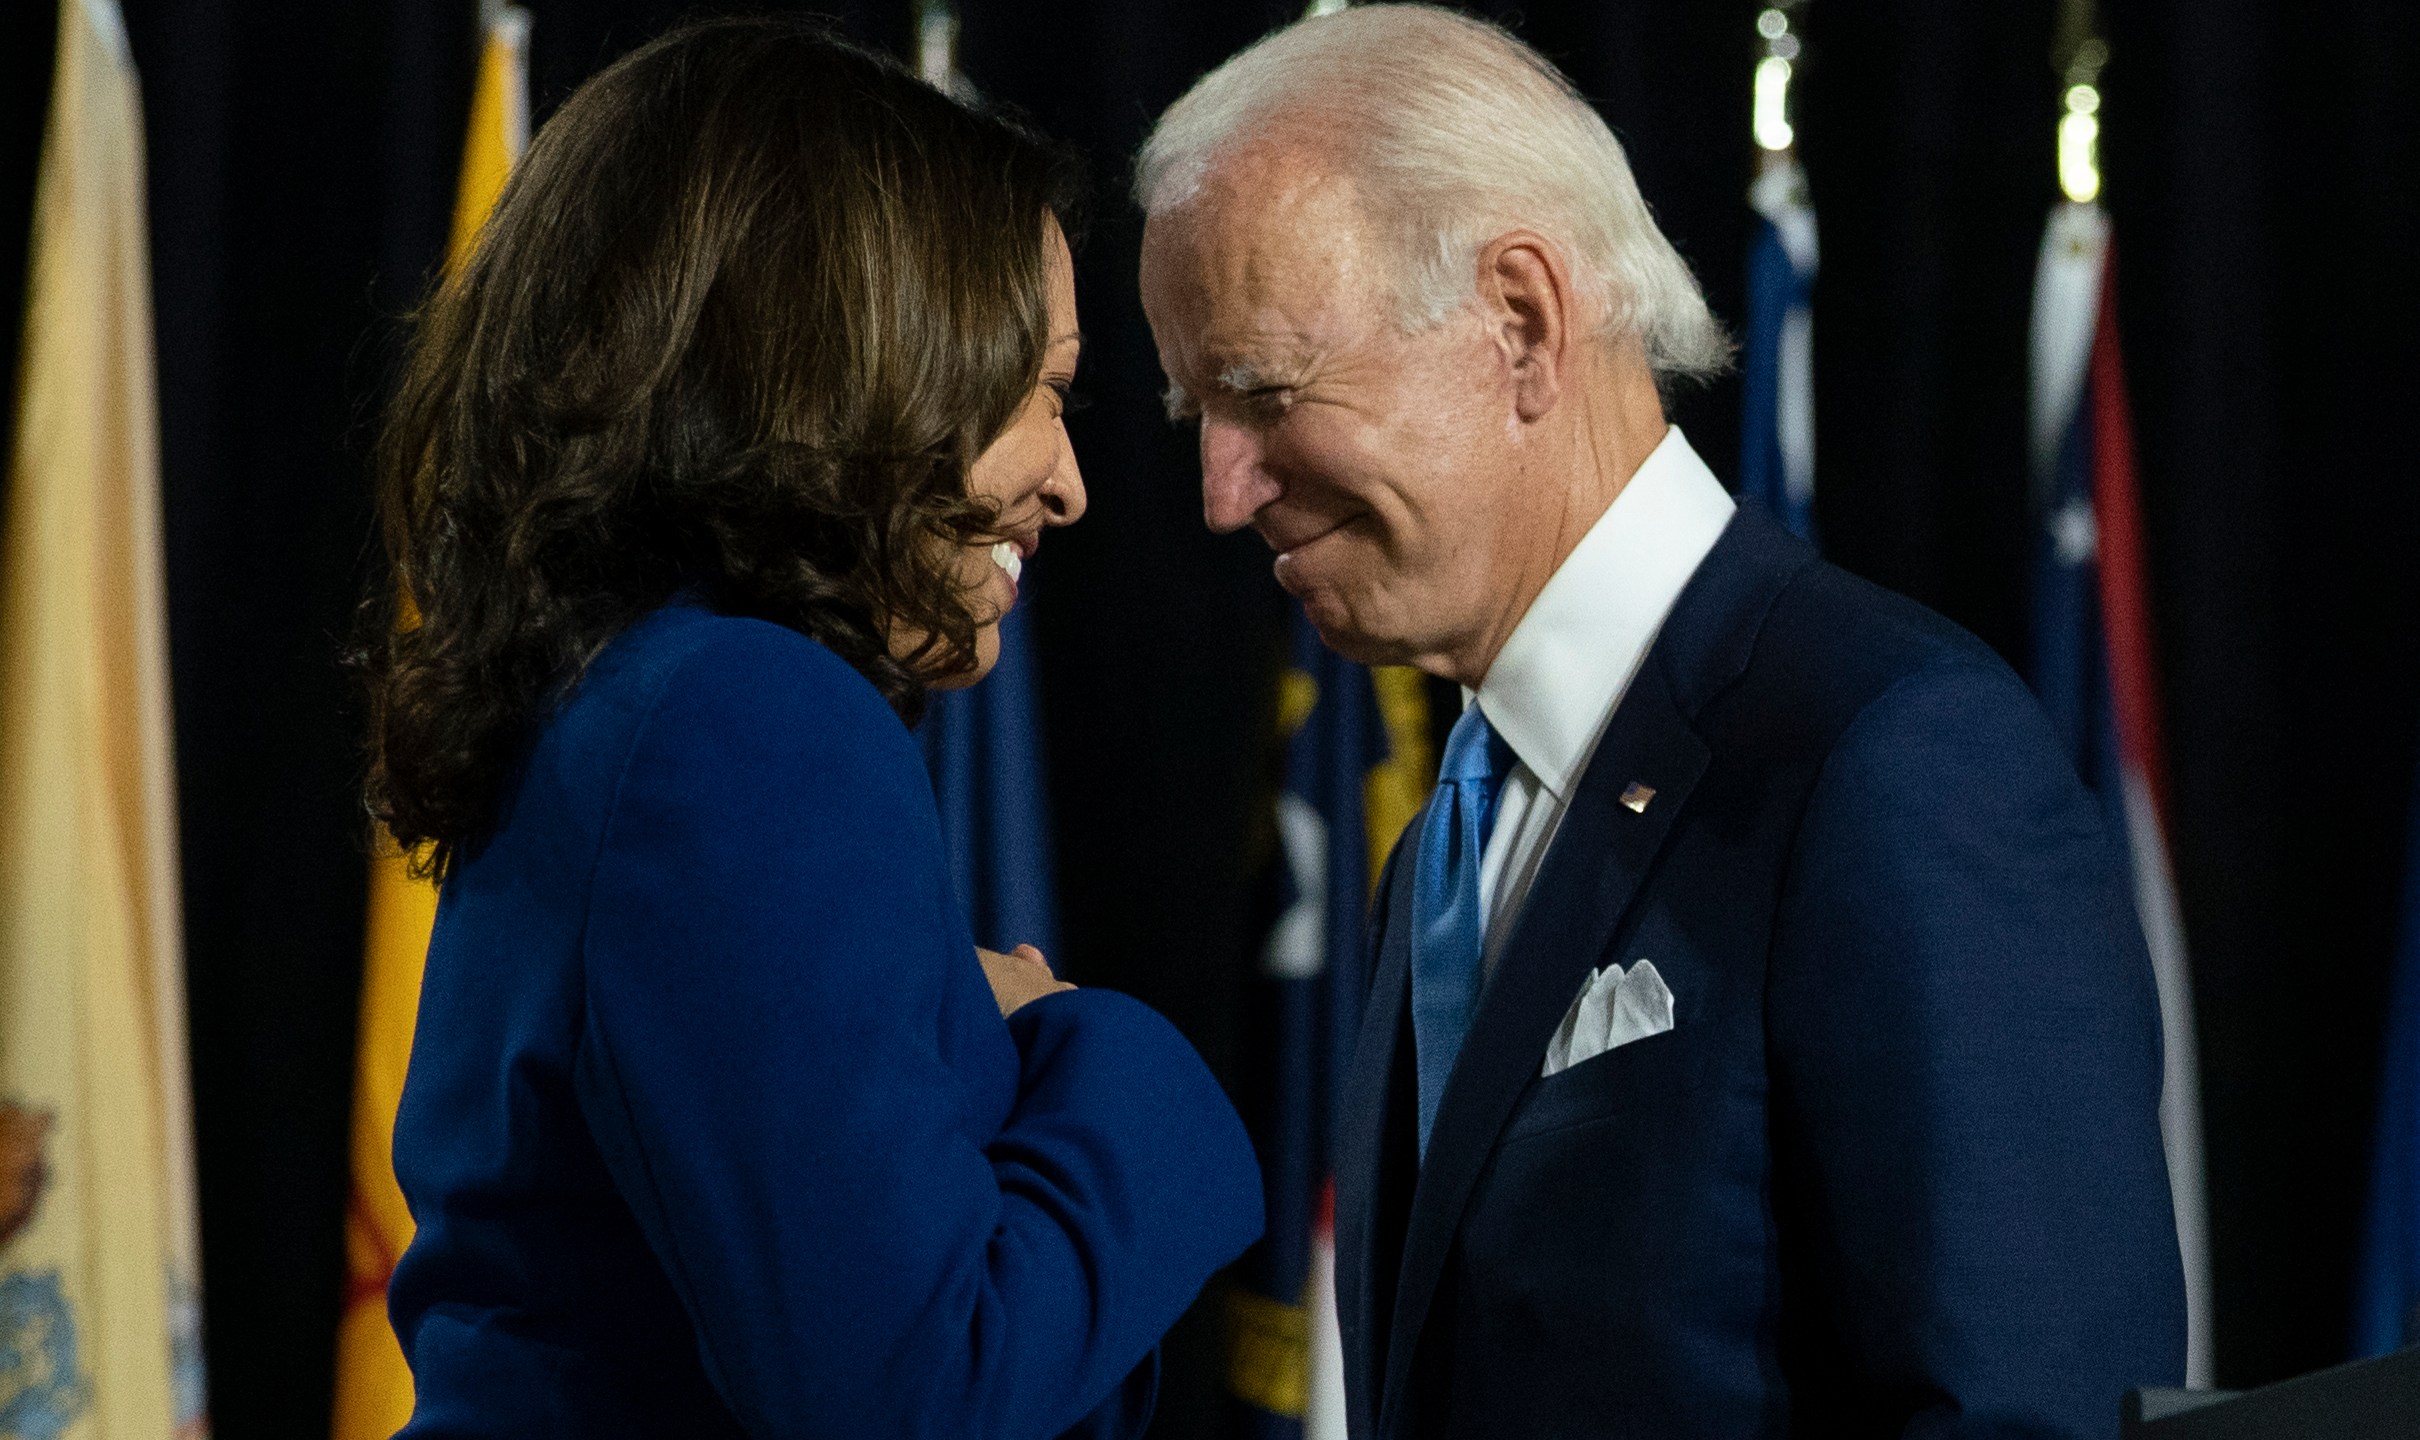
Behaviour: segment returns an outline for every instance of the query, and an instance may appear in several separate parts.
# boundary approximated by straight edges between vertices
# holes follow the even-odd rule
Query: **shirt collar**
[[[1736,504],[1674,425],[1540,591],[1491,665],[1475,696],[1489,722],[1558,802],[1566,804],[1599,736],[1679,596],[1732,517]]]

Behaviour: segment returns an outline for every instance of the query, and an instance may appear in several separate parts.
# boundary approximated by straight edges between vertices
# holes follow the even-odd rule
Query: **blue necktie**
[[[1423,1160],[1446,1080],[1470,1024],[1481,984],[1484,928],[1480,902],[1481,858],[1494,821],[1502,781],[1512,762],[1511,752],[1474,703],[1466,708],[1447,739],[1438,784],[1420,834],[1412,894],[1411,995],[1417,1072],[1419,1149]]]

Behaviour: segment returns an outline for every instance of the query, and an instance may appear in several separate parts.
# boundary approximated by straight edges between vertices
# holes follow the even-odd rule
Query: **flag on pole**
[[[1762,171],[1750,189],[1750,203],[1759,216],[1749,258],[1747,318],[1741,362],[1743,426],[1740,472],[1740,494],[1760,503],[1795,534],[1813,539],[1814,441],[1811,298],[1818,262],[1817,229],[1803,170],[1792,153],[1768,151]]]
[[[412,1378],[388,1319],[385,1294],[393,1269],[415,1231],[392,1168],[393,1128],[407,1069],[422,972],[438,897],[433,885],[410,877],[402,854],[382,854],[372,860],[352,1119],[351,1180],[346,1219],[347,1288],[338,1333],[333,1440],[384,1440],[409,1420],[413,1405]],[[449,274],[468,259],[483,222],[527,140],[526,50],[530,16],[512,5],[487,10],[447,261]]]
[[[500,196],[513,165],[528,146],[530,118],[527,84],[530,12],[522,7],[485,0],[481,10],[481,45],[446,260],[447,274],[457,274],[469,259],[488,214]]]
[[[1014,609],[1000,626],[1000,653],[991,673],[968,689],[933,692],[918,733],[938,804],[953,889],[978,943],[999,949],[1030,943],[1055,956],[1058,928],[1053,859],[1038,709],[1038,678],[1024,610]]]
[[[2212,1383],[2211,1299],[2197,1053],[2186,946],[2168,859],[2165,765],[2131,427],[2118,340],[2109,221],[2098,204],[2069,200],[2053,210],[2041,249],[2033,312],[2032,462],[2035,481],[2034,685],[2086,783],[2096,791],[2132,865],[2136,906],[2152,958],[2162,1015],[2165,1065],[2161,1120],[2185,1277],[2188,1323],[2187,1384],[2200,1388]]]
[[[0,538],[0,1435],[198,1438],[207,1435],[162,550],[156,400],[140,91],[116,0],[61,0],[54,85],[38,172],[16,429]]]
[[[1281,680],[1279,725],[1285,741],[1283,781],[1275,804],[1282,906],[1265,942],[1256,1005],[1275,1068],[1252,1118],[1266,1186],[1267,1233],[1239,1264],[1239,1283],[1228,1292],[1230,1390],[1245,1403],[1246,1433],[1261,1440],[1344,1440],[1341,1344],[1335,1308],[1331,1139],[1344,1069],[1350,1061],[1366,992],[1364,937],[1369,895],[1389,850],[1424,802],[1434,779],[1422,677],[1407,669],[1369,670],[1337,657],[1296,617],[1293,664]]]
[[[1818,262],[1817,231],[1804,171],[1796,157],[1790,91],[1803,43],[1793,27],[1793,14],[1804,0],[1775,0],[1756,14],[1762,52],[1752,86],[1751,132],[1760,152],[1760,169],[1748,195],[1758,219],[1749,252],[1746,331],[1742,353],[1742,435],[1739,490],[1743,498],[1761,505],[1795,534],[1813,540],[1814,434],[1811,303]]]
[[[2365,1242],[2357,1277],[2353,1345],[2354,1358],[2375,1357],[2420,1342],[2420,786],[2416,790],[2410,821],[2401,938],[2392,979]]]

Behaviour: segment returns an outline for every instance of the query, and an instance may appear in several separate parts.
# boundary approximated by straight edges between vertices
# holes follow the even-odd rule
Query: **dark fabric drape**
[[[2420,137],[2409,120],[2420,86],[2399,59],[2420,44],[2420,12],[2395,0],[2344,0],[2325,6],[2138,0],[2111,10],[2108,165],[2130,386],[2135,403],[2173,755],[2175,859],[2201,1009],[2220,1379],[2240,1384],[2299,1372],[2343,1358],[2400,878],[2416,736],[2420,731],[2420,462],[2414,458],[2408,376],[2420,371]]]
[[[125,9],[145,97],[159,362],[164,504],[207,1335],[214,1416],[221,1435],[324,1435],[341,1275],[349,1107],[367,853],[350,685],[336,665],[372,557],[363,459],[386,316],[406,308],[443,242],[470,80],[470,8],[403,4],[228,6],[191,0],[132,0]]]
[[[33,194],[41,139],[50,94],[56,20],[55,6],[24,2],[0,12],[0,325],[0,377],[15,377],[23,329],[18,323],[26,280]],[[0,457],[9,454],[16,408],[11,402],[0,413]],[[4,393],[15,395],[13,378]],[[4,470],[0,470],[0,484],[6,483]]]
[[[1812,4],[1800,22],[1809,39],[1798,134],[1819,223],[1822,256],[1814,300],[1818,517],[1830,558],[1957,619],[2022,667],[2026,642],[2028,339],[2033,273],[2044,221],[2056,194],[2052,138],[2059,90],[2049,62],[2053,15],[2049,0],[1986,6],[1949,6],[1897,0],[1875,5]]]
[[[2222,1383],[2255,1384],[2340,1358],[2420,690],[2420,506],[2401,376],[2420,368],[2419,137],[2408,123],[2420,13],[2394,0],[2289,7],[2262,0],[2112,0],[2105,145],[2170,728],[2176,858],[2201,1015]],[[363,459],[396,335],[446,236],[475,41],[471,0],[370,0],[344,5],[128,0],[147,103],[194,1059],[214,1406],[221,1434],[289,1440],[324,1434],[337,1297],[364,861],[354,711],[336,661],[362,588],[378,581]],[[961,65],[984,94],[1019,107],[1093,159],[1096,218],[1078,260],[1091,408],[1071,422],[1094,502],[1086,524],[1052,536],[1032,571],[1071,974],[1133,991],[1173,1016],[1232,1084],[1259,1066],[1236,1015],[1259,921],[1251,882],[1266,854],[1272,689],[1286,618],[1258,540],[1204,533],[1191,437],[1159,416],[1159,376],[1132,282],[1139,226],[1123,197],[1128,158],[1155,113],[1205,68],[1295,10],[1291,0],[1120,5],[1103,0],[962,0]],[[1824,241],[1816,308],[1819,515],[1835,558],[1948,614],[2024,661],[2026,333],[2034,255],[2052,188],[2052,0],[1988,7],[1816,0],[1802,10],[1801,138]],[[1622,135],[1649,200],[1731,325],[1740,322],[1754,0],[1681,6],[1544,0],[1492,8],[1566,67]],[[52,9],[33,2],[0,18],[0,302],[15,316]],[[663,0],[540,0],[531,87],[541,115],[596,67],[695,7]],[[1206,1437],[1226,1426],[1214,1318],[1203,1309],[1171,1338],[1161,1435]],[[1676,416],[1722,474],[1736,455],[1737,389],[1728,382],[1677,397]],[[894,52],[913,40],[909,0],[860,0],[841,28]]]
[[[579,84],[603,66],[681,20],[711,15],[777,11],[822,16],[840,33],[864,46],[904,58],[913,53],[917,0],[821,0],[817,3],[753,3],[743,0],[519,0],[533,15],[530,45],[530,94],[535,120],[541,122]]]

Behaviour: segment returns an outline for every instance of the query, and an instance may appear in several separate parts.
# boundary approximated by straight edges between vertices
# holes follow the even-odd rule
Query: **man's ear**
[[[1513,380],[1517,416],[1525,422],[1541,418],[1557,404],[1572,365],[1576,315],[1570,271],[1559,249],[1533,232],[1513,230],[1484,246],[1477,260],[1479,300],[1493,339]]]

